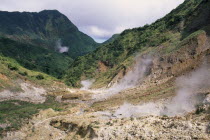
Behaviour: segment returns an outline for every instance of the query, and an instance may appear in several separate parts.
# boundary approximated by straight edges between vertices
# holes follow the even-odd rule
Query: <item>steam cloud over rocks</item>
[[[115,113],[115,116],[122,117],[132,117],[130,116],[137,117],[149,115],[166,115],[171,116],[182,115],[188,112],[190,112],[196,109],[196,106],[200,104],[203,100],[201,95],[199,95],[198,91],[206,88],[210,86],[210,74],[209,67],[205,66],[204,66],[186,76],[183,76],[177,79],[176,84],[178,88],[177,95],[170,101],[164,104],[162,103],[148,103],[136,106],[131,104],[126,103],[119,108]]]
[[[88,90],[91,86],[94,81],[95,80],[83,80],[85,81],[81,81],[82,86],[83,87],[79,89],[83,90]]]
[[[149,69],[150,64],[151,66],[152,60],[150,57],[139,58],[141,57],[136,57],[136,63],[133,69],[134,70],[129,71],[120,81],[110,88],[109,89],[101,90],[97,90],[92,92],[99,93],[94,95],[93,94],[93,99],[102,100],[119,93],[120,91],[128,89],[133,87],[140,83],[144,77],[147,71],[148,73]]]
[[[192,72],[188,75],[177,78],[176,83],[177,88],[177,92],[176,96],[169,101],[163,103],[163,102],[154,103],[152,102],[138,105],[134,105],[126,103],[119,108],[115,111],[114,115],[118,117],[137,117],[151,115],[165,115],[170,116],[183,115],[188,112],[195,110],[197,105],[199,105],[204,99],[203,95],[198,93],[202,90],[210,86],[210,71],[209,66],[205,65]],[[126,89],[131,88],[137,85],[142,81],[146,74],[150,70],[150,66],[152,63],[152,59],[148,57],[142,58],[136,58],[136,63],[132,71],[130,71],[115,85],[108,89],[94,90],[90,91],[96,94],[93,95],[93,99],[99,100],[103,100],[109,98],[109,97],[117,94],[121,91]],[[88,80],[80,82],[83,86],[82,90],[88,90],[93,82],[94,81]]]
[[[61,40],[59,39],[56,44],[56,49],[58,49],[59,53],[62,53],[70,51],[68,50],[70,49],[66,46],[62,46]]]
[[[189,112],[195,109],[196,105],[198,105],[202,100],[201,98],[202,96],[198,94],[196,94],[199,90],[204,89],[210,86],[210,72],[208,67],[207,66],[203,66],[190,74],[189,76],[184,76],[177,79],[177,86],[179,90],[177,91],[177,95],[173,98],[172,102],[166,106],[166,109],[165,109],[160,113],[164,115],[174,116],[178,114],[182,114],[188,112]]]
[[[161,110],[162,106],[151,102],[152,103],[148,103],[140,105],[134,105],[127,103],[126,103],[123,105],[118,109],[116,111],[114,115],[120,118],[127,117],[137,117],[141,116],[154,115],[159,115]]]

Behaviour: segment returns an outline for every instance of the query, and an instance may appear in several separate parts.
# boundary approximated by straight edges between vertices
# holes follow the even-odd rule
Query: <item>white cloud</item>
[[[60,1],[54,0],[0,0],[1,4],[0,6],[0,10],[13,11],[39,11],[45,9],[56,9],[64,14],[69,17],[69,18],[80,30],[97,39],[101,39],[101,36],[111,36],[112,34],[122,32],[118,28],[125,29],[121,27],[132,28],[142,26],[147,23],[150,23],[162,17],[183,2],[185,0],[146,0],[148,1],[142,0],[58,0]]]
[[[89,34],[94,38],[95,38],[99,39],[104,40],[110,37],[114,34],[116,33],[120,33],[129,27],[118,26],[113,29],[115,30],[106,30],[102,28],[100,28],[97,26],[86,26],[84,27],[79,28],[86,33]]]
[[[104,37],[112,35],[110,34],[112,33],[106,30],[102,29],[101,29],[96,26],[90,26],[89,29],[91,34],[97,37],[97,36],[100,37]]]

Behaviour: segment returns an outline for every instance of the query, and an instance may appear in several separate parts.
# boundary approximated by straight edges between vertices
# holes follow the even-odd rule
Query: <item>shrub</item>
[[[39,80],[43,80],[44,78],[44,76],[40,74],[35,77]]]
[[[198,114],[202,113],[206,110],[201,106],[198,106],[195,113]]]
[[[19,74],[23,76],[27,76],[29,74],[26,72],[19,72]]]
[[[8,63],[8,68],[11,70],[17,71],[18,70],[17,66],[16,66],[9,64]]]

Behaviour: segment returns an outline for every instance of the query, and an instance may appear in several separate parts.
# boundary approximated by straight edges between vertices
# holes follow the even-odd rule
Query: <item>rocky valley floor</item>
[[[155,111],[154,108],[147,107],[148,111],[146,115],[141,112],[142,111],[138,112],[137,109],[142,109],[134,107],[134,111],[136,108],[136,115],[135,113],[125,109],[125,112],[120,112],[123,114],[117,114],[117,110],[123,107],[118,105],[107,110],[100,111],[93,107],[94,103],[100,104],[101,100],[100,101],[94,100],[89,97],[84,97],[83,94],[87,93],[91,94],[89,89],[88,91],[82,90],[72,90],[73,94],[67,96],[67,95],[61,97],[60,102],[66,102],[65,110],[61,111],[56,111],[52,109],[42,110],[38,114],[34,115],[32,119],[22,126],[20,130],[17,131],[7,132],[6,136],[2,139],[7,140],[20,140],[24,139],[29,140],[38,140],[42,139],[49,140],[56,140],[83,139],[96,139],[101,140],[120,139],[118,140],[127,139],[146,139],[144,140],[159,139],[163,140],[172,139],[184,139],[188,140],[195,139],[201,139],[208,140],[210,137],[210,94],[205,94],[200,104],[196,109],[178,116],[156,115],[158,114],[152,115],[151,111]],[[165,102],[172,100],[169,97],[168,99],[156,101],[159,106],[164,106]],[[126,116],[127,113],[134,114]],[[65,100],[61,98],[65,96]]]

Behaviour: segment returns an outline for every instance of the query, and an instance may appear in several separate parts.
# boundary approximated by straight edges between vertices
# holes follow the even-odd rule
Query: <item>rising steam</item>
[[[93,95],[93,99],[102,100],[119,93],[120,91],[128,89],[134,87],[141,82],[145,75],[145,73],[149,71],[149,66],[151,65],[152,61],[152,59],[148,57],[140,58],[141,57],[136,57],[136,63],[133,69],[134,70],[129,71],[119,82],[110,88],[109,89],[93,91],[94,92],[99,94],[97,94]]]
[[[109,89],[109,91],[115,92],[116,93],[121,91],[135,86],[140,83],[145,75],[145,74],[148,70],[149,67],[148,67],[151,63],[152,62],[150,58],[143,58],[140,60],[136,60],[136,65],[135,65],[133,70],[130,71],[120,80],[121,81]]]
[[[164,115],[174,116],[178,114],[182,114],[188,112],[193,111],[196,107],[201,101],[201,95],[197,94],[200,90],[204,89],[210,86],[210,71],[209,71],[207,66],[203,66],[190,74],[191,75],[181,77],[177,79],[177,86],[179,90],[177,91],[177,95],[172,99],[171,103],[167,105],[165,109],[160,113]]]
[[[176,96],[169,101],[165,102],[155,103],[147,103],[139,105],[134,105],[126,103],[116,110],[117,111],[113,114],[118,117],[132,117],[130,116],[136,117],[150,115],[166,115],[171,116],[182,115],[188,112],[195,110],[197,105],[203,101],[203,96],[199,92],[206,88],[210,87],[210,75],[209,66],[203,66],[192,72],[188,75],[177,78],[176,83],[177,88],[177,92]],[[136,63],[132,71],[130,71],[115,85],[108,89],[98,90],[91,90],[91,92],[94,92],[93,99],[99,100],[103,100],[118,93],[123,90],[134,87],[141,82],[146,74],[150,70],[150,66],[152,63],[152,59],[147,57],[148,58],[136,58]],[[89,79],[81,83],[83,86],[82,90],[88,90],[92,83]]]
[[[186,76],[183,76],[177,79],[176,84],[178,88],[177,94],[172,100],[167,103],[163,104],[153,103],[148,103],[141,105],[137,105],[137,106],[126,103],[123,105],[117,110],[116,109],[115,115],[119,117],[129,117],[133,116],[136,117],[148,115],[166,115],[171,116],[182,115],[188,112],[190,112],[196,109],[196,105],[197,105],[202,102],[202,96],[198,94],[198,92],[210,86],[210,72],[208,66],[204,66]]]
[[[127,103],[126,103],[123,105],[118,109],[116,111],[114,115],[120,118],[123,117],[121,118],[128,117],[136,117],[143,116],[152,115],[156,115],[160,114],[160,110],[162,107],[160,103],[160,105],[150,102],[152,103],[148,103],[141,105],[134,105]]]
[[[66,46],[62,46],[61,40],[59,39],[56,43],[56,48],[59,52],[60,53],[68,52],[69,48]]]
[[[83,87],[79,89],[83,90],[88,90],[91,86],[94,81],[95,80],[83,80],[85,81],[81,81],[82,86]]]

